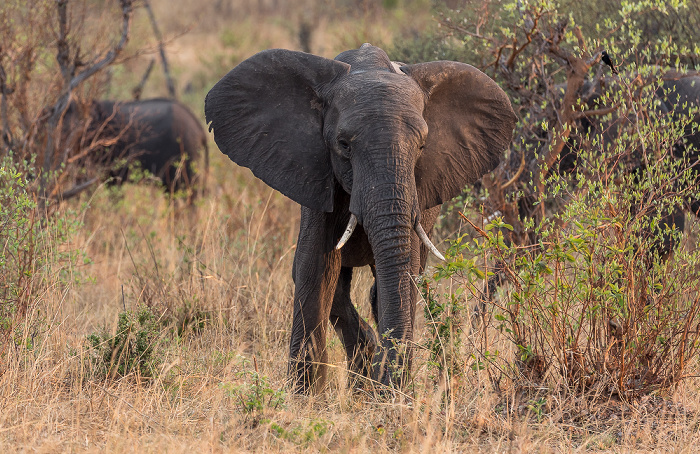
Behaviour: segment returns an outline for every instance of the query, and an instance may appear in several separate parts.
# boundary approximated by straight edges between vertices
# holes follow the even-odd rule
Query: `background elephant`
[[[85,107],[73,101],[69,106],[63,119],[64,161],[70,159],[69,150],[79,150],[79,155],[85,155],[93,161],[108,168],[118,184],[128,179],[129,164],[136,162],[161,180],[167,189],[171,191],[204,185],[208,168],[207,136],[200,122],[186,106],[175,100],[158,98],[146,100],[126,102],[116,101],[92,101]],[[195,172],[192,164],[199,161],[203,149],[205,162],[200,165],[205,176],[201,179]],[[124,158],[126,166],[117,162]]]
[[[658,103],[649,107],[647,115],[671,115],[676,122],[681,116],[691,119],[685,128],[683,139],[674,145],[673,154],[675,158],[685,160],[696,175],[695,183],[700,182],[700,118],[700,77],[695,73],[685,73],[674,71],[665,71],[661,77],[661,83],[655,93]],[[595,116],[584,116],[578,120],[576,139],[581,143],[587,137],[602,137],[602,144],[613,144],[624,127],[628,126],[629,120],[613,114],[610,119],[602,120]],[[602,95],[607,91],[613,93],[612,100],[619,83],[616,78],[606,78],[595,84],[587,81],[581,89],[583,106],[588,110],[593,111],[609,107],[608,98]],[[661,213],[660,225],[675,225],[678,230],[683,231],[685,222],[685,211],[689,210],[696,216],[700,214],[700,201],[693,198],[689,199],[684,207]],[[574,171],[577,160],[576,146],[570,141],[561,154],[560,170],[566,172]],[[676,245],[673,237],[662,233],[655,242],[653,251],[663,257],[667,257]],[[631,166],[631,171],[636,178],[643,179],[646,167],[641,157],[641,153],[638,149],[633,156],[637,159]]]
[[[511,139],[516,119],[507,96],[489,77],[469,65],[444,61],[401,66],[399,72],[382,49],[366,44],[358,49],[344,52],[332,60],[304,53],[277,49],[264,51],[242,62],[219,81],[206,96],[205,113],[219,148],[237,164],[248,167],[263,181],[302,205],[299,235],[292,273],[295,284],[294,316],[290,345],[290,371],[297,391],[306,391],[325,382],[326,329],[332,323],[343,342],[351,371],[366,375],[370,373],[383,384],[402,384],[410,368],[411,349],[417,291],[412,278],[423,271],[429,248],[437,252],[424,231],[431,231],[441,204],[494,168]],[[377,342],[372,328],[359,316],[349,297],[353,268],[369,265],[375,277],[372,295],[373,312],[381,340]]]

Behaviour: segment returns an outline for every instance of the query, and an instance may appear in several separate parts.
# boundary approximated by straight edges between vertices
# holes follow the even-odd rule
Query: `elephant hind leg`
[[[358,313],[351,301],[350,293],[353,268],[343,266],[341,270],[330,313],[330,321],[344,345],[348,361],[348,366],[351,374],[350,381],[351,386],[361,377],[369,377],[372,369],[371,363],[377,342],[373,329]]]

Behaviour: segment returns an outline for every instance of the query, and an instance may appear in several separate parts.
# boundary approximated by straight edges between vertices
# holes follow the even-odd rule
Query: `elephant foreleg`
[[[343,343],[346,353],[351,376],[349,380],[350,385],[354,387],[356,382],[363,377],[369,377],[371,373],[371,362],[377,342],[373,329],[369,325],[358,313],[351,301],[350,293],[353,268],[343,266],[341,270],[330,314],[330,321]]]
[[[290,344],[290,358],[289,371],[296,392],[308,392],[314,389],[321,390],[325,384],[327,358],[326,345],[326,335],[334,296],[341,267],[341,258],[340,251],[336,251],[333,246],[333,232],[325,227],[330,223],[326,214],[303,209],[298,243],[294,266],[294,277],[295,287],[293,323]]]

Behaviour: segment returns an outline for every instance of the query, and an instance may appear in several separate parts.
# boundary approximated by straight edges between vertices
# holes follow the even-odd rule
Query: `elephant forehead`
[[[391,112],[422,115],[425,104],[425,94],[413,79],[402,74],[396,74],[385,71],[368,71],[363,73],[346,76],[338,85],[333,98],[333,103],[341,109],[349,109],[348,114],[359,111],[369,111],[387,113]]]

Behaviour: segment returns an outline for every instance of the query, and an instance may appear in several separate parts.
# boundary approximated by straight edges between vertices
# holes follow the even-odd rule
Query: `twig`
[[[579,112],[575,112],[572,116],[573,119],[576,120],[583,118],[588,118],[598,116],[603,116],[616,111],[620,106],[619,102],[614,105],[609,107],[597,109],[583,111]]]
[[[143,88],[149,77],[155,64],[155,60],[156,59],[152,58],[141,80],[137,86],[132,90],[132,95],[134,100],[139,100],[142,94]]]
[[[176,95],[174,82],[169,70],[168,62],[165,53],[165,49],[162,36],[159,29],[153,12],[149,0],[143,0],[144,7],[146,8],[153,31],[159,44],[159,52],[166,80],[169,96],[174,99]]]

